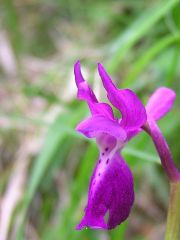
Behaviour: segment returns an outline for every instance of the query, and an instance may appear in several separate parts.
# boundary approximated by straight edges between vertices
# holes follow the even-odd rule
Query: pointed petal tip
[[[77,60],[76,61],[74,65],[75,66],[80,65],[80,60],[79,59]]]
[[[108,94],[108,91],[112,91],[111,90],[116,88],[110,77],[105,69],[101,63],[98,63],[98,69],[99,75],[101,78],[103,85],[107,92]]]
[[[80,60],[77,60],[74,64],[74,74],[76,74],[78,70],[79,70],[81,65]]]
[[[102,74],[106,73],[107,74],[105,69],[101,63],[99,61],[97,65],[98,65],[98,70],[100,77],[101,75]]]
[[[79,231],[83,229],[84,228],[80,225],[82,224],[78,224],[75,228],[78,232]]]
[[[99,62],[97,63],[98,67],[98,70],[104,67],[103,66],[100,62]]]
[[[85,81],[81,72],[81,65],[80,60],[77,60],[74,65],[74,72],[75,80],[77,87],[78,87],[80,83]]]

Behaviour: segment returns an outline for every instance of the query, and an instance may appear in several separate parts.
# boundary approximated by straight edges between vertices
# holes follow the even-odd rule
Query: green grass
[[[127,87],[137,91],[143,102],[160,85],[168,86],[176,90],[178,98],[174,108],[159,124],[169,143],[175,160],[178,165],[180,151],[178,146],[179,128],[179,111],[178,106],[180,99],[179,71],[180,63],[179,53],[180,39],[179,33],[180,29],[179,0],[146,2],[142,1],[92,1],[88,0],[83,2],[79,0],[72,5],[70,1],[45,1],[23,3],[21,8],[10,1],[6,2],[0,12],[3,17],[3,26],[11,43],[13,52],[17,57],[17,65],[20,70],[17,74],[16,84],[12,84],[14,79],[9,76],[4,77],[3,68],[1,68],[2,88],[8,92],[7,103],[2,106],[0,117],[8,119],[9,125],[0,132],[5,144],[1,147],[8,152],[13,152],[12,157],[16,154],[16,150],[7,149],[11,144],[20,147],[14,139],[9,138],[10,143],[5,141],[5,134],[11,137],[11,131],[14,131],[16,138],[20,138],[21,146],[23,146],[24,133],[28,134],[32,125],[40,135],[43,142],[41,149],[30,160],[26,184],[23,190],[22,198],[11,220],[10,230],[18,229],[16,236],[17,240],[25,239],[26,226],[31,225],[41,240],[58,239],[86,240],[103,239],[113,240],[120,239],[135,240],[146,239],[145,232],[136,230],[132,235],[134,219],[133,214],[137,214],[137,204],[134,208],[132,217],[119,227],[111,231],[96,231],[88,229],[76,232],[75,227],[81,219],[87,195],[88,183],[95,163],[98,156],[98,151],[94,140],[88,140],[76,133],[74,129],[77,123],[87,116],[88,112],[87,108],[77,100],[70,90],[66,94],[71,97],[70,101],[63,100],[62,96],[66,90],[66,86],[71,87],[69,80],[73,78],[73,64],[75,59],[82,59],[89,76],[94,77],[96,62],[102,61],[120,87]],[[156,208],[160,208],[160,214],[165,211],[159,207],[159,201],[166,208],[167,202],[168,186],[157,155],[151,142],[145,134],[141,134],[124,148],[122,153],[134,174],[136,194],[141,193],[143,181],[152,191],[151,195]],[[28,67],[23,65],[23,59],[28,56],[33,57],[45,66],[39,75],[32,71],[28,74]],[[12,167],[9,163],[0,169],[2,177],[1,195],[2,197],[12,173]],[[143,219],[147,226],[154,227],[160,223],[164,224],[164,220],[160,219],[153,225],[146,215],[139,212],[137,218]],[[52,122],[48,122],[45,116],[53,114],[53,110],[60,105],[63,109]],[[41,100],[44,107],[38,111],[32,113],[31,107],[37,99]],[[8,105],[11,98],[14,105],[11,110]],[[56,176],[64,176],[63,180],[58,181]],[[98,78],[94,78],[93,83],[97,84]],[[68,197],[64,203],[63,196]],[[31,217],[33,212],[37,217]],[[2,153],[2,162],[5,157]],[[51,75],[54,76],[53,82]],[[7,77],[8,81],[4,81]]]

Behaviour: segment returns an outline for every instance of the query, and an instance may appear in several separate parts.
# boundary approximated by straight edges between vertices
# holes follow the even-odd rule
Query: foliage
[[[6,58],[0,58],[0,73],[1,80],[0,99],[2,104],[0,112],[1,134],[0,150],[1,154],[0,167],[1,180],[0,185],[1,207],[7,199],[8,188],[13,195],[13,189],[20,191],[21,196],[16,203],[14,196],[9,197],[15,204],[13,211],[10,215],[9,234],[9,239],[59,239],[63,240],[70,239],[74,240],[79,239],[89,240],[100,239],[125,239],[138,240],[146,238],[153,239],[154,233],[158,236],[157,226],[165,225],[164,210],[167,206],[167,197],[168,185],[153,146],[148,137],[143,133],[130,143],[123,153],[134,174],[136,193],[136,203],[129,220],[114,230],[108,232],[91,230],[75,231],[75,227],[82,215],[86,199],[88,184],[92,169],[98,153],[94,143],[89,142],[75,132],[74,127],[80,120],[88,114],[85,104],[76,101],[76,91],[72,73],[74,61],[81,58],[89,80],[103,99],[103,94],[99,78],[95,74],[96,62],[102,62],[114,78],[120,87],[128,87],[135,90],[145,104],[148,97],[157,87],[162,85],[170,87],[176,91],[177,99],[174,109],[159,124],[169,143],[177,166],[180,153],[178,145],[179,135],[179,120],[180,114],[178,106],[180,99],[180,87],[178,83],[180,76],[180,17],[179,12],[180,4],[179,0],[144,1],[140,0],[100,1],[81,0],[73,1],[56,0],[52,1],[14,1],[8,0],[1,6],[0,14],[3,18],[0,32],[1,56],[4,48],[8,47],[11,61]],[[23,179],[13,178],[15,169],[19,170],[18,174],[22,174]],[[14,187],[12,179],[20,185]]]

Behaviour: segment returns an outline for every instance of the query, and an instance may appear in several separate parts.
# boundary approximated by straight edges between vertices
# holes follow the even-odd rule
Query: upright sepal
[[[98,70],[104,86],[107,92],[107,94],[108,98],[113,105],[120,111],[122,115],[121,126],[130,131],[136,130],[137,129],[143,125],[146,121],[146,112],[144,106],[134,92],[129,89],[124,89],[120,90],[116,88],[111,79],[101,64],[98,64]]]
[[[108,104],[104,103],[99,103],[93,91],[86,81],[85,80],[81,72],[81,68],[80,61],[77,61],[74,66],[74,73],[76,85],[78,89],[78,93],[77,95],[79,100],[85,100],[88,104],[90,110],[92,114],[100,114],[108,117],[109,118],[114,119],[114,117],[112,109]]]
[[[78,89],[78,98],[81,100],[85,100],[89,102],[89,101],[92,102],[97,103],[98,101],[94,93],[90,87],[85,80],[81,72],[81,68],[80,61],[77,61],[74,66],[74,73],[76,85]]]

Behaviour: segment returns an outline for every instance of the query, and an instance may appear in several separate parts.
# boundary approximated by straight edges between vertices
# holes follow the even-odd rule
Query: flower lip
[[[90,184],[88,198],[88,202],[86,207],[84,216],[82,220],[76,229],[80,230],[87,227],[99,229],[111,229],[122,223],[128,216],[131,210],[134,200],[133,179],[132,174],[129,168],[125,162],[120,155],[116,153],[111,160],[104,174],[98,175],[99,171],[102,171],[101,167],[103,163],[98,161],[93,173]],[[106,223],[105,217],[108,212],[108,218]],[[97,182],[94,184],[92,183]]]

